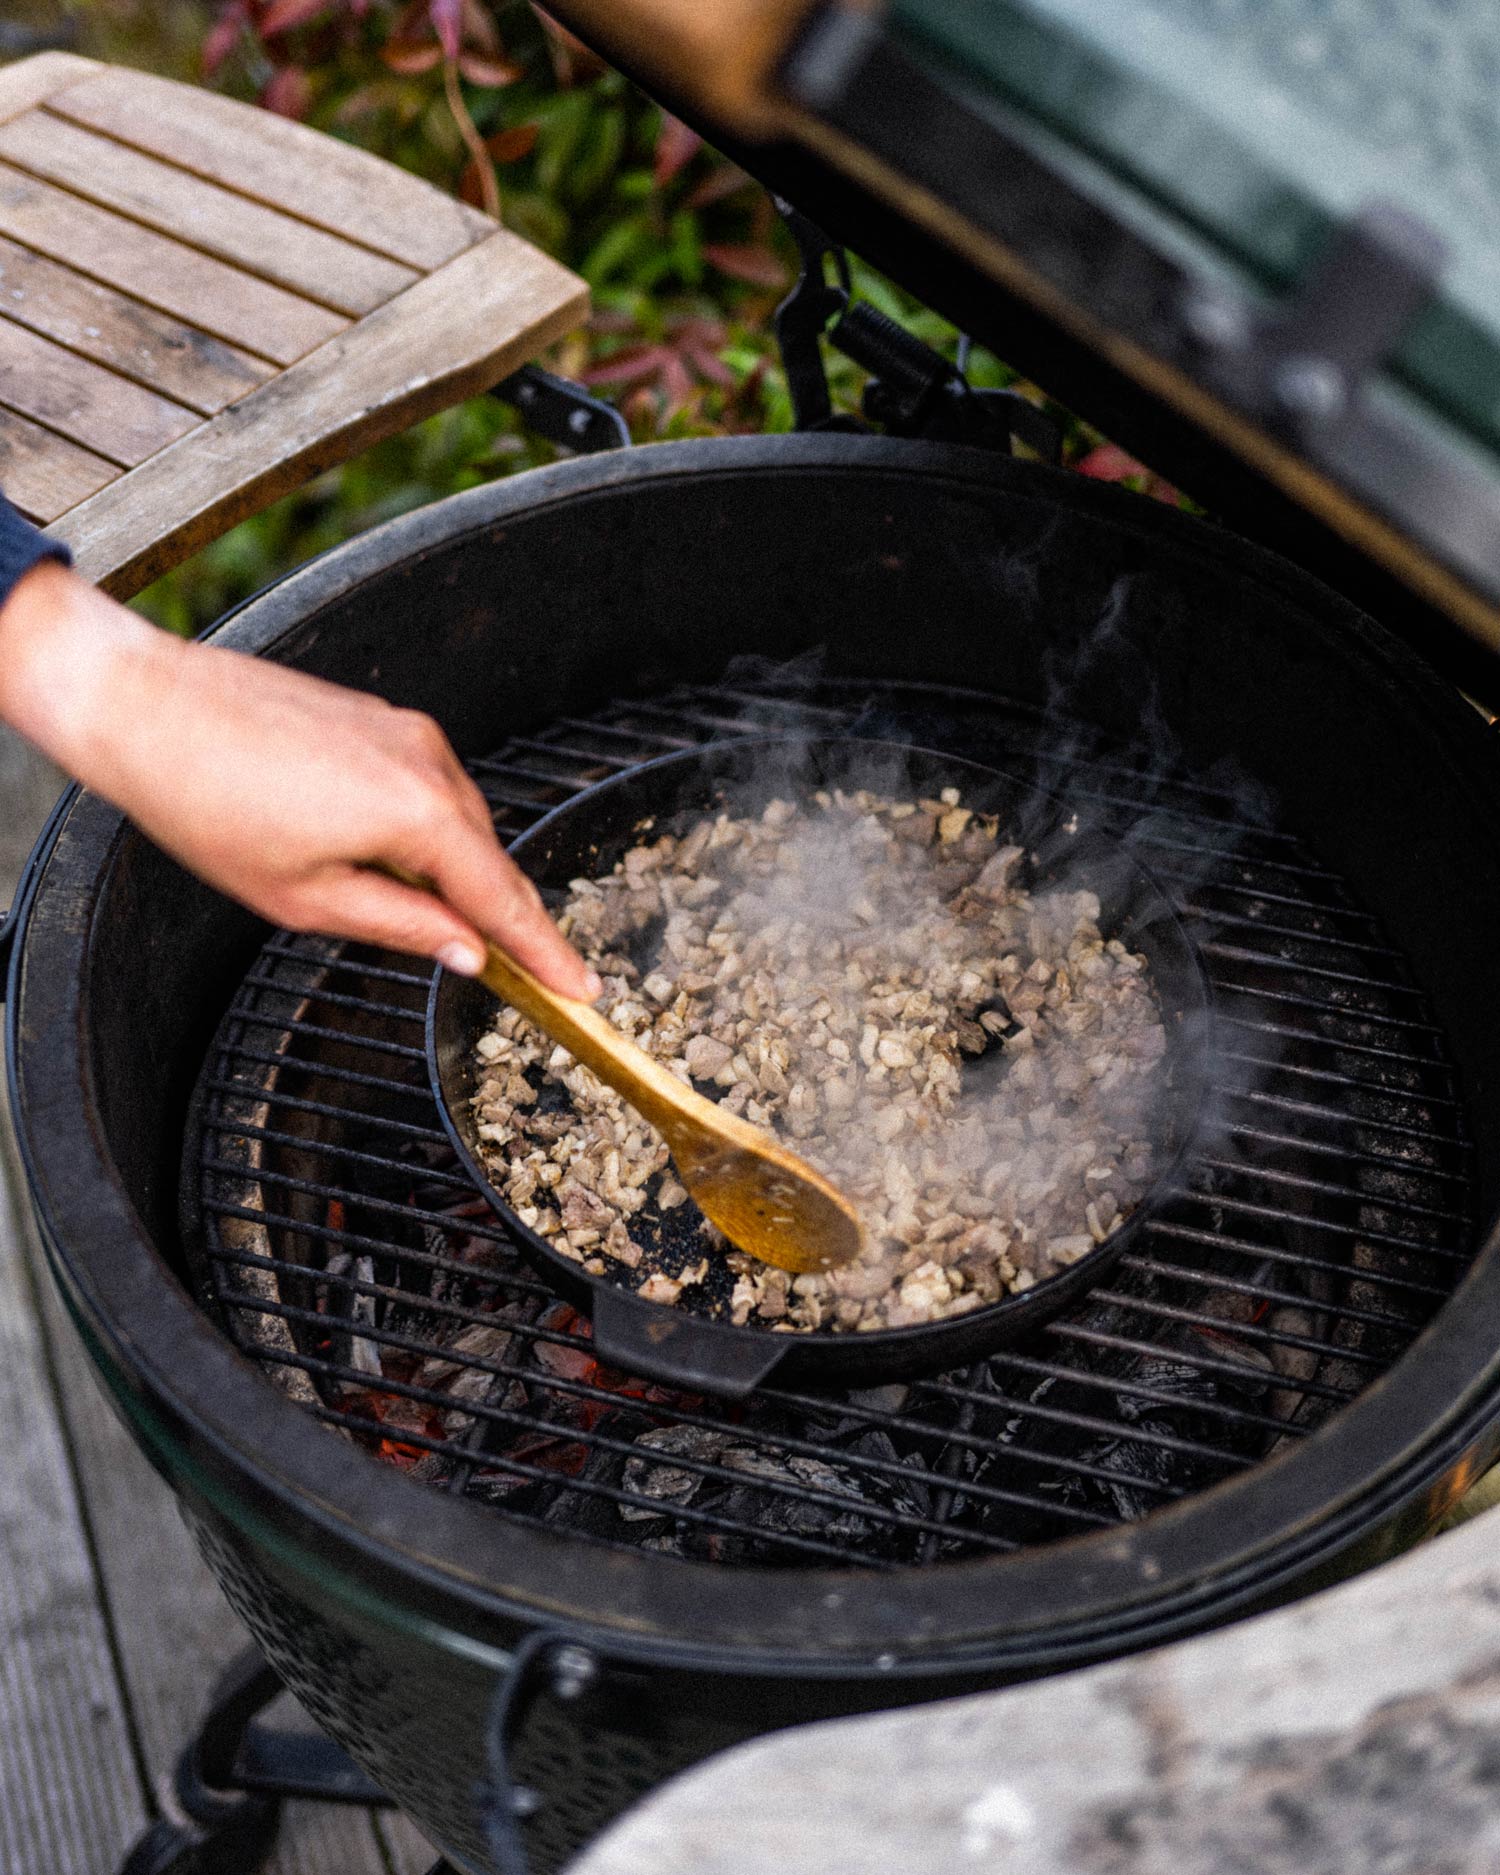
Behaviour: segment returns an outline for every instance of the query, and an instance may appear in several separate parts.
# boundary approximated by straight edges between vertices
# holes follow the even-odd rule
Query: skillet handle
[[[603,1283],[594,1285],[592,1305],[593,1339],[598,1356],[606,1363],[674,1387],[731,1400],[743,1399],[768,1377],[787,1351],[783,1339],[764,1332],[727,1329],[706,1323],[666,1305],[643,1301],[627,1290]]]

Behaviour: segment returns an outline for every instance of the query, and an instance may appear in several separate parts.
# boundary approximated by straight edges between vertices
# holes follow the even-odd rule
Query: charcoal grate
[[[1202,1490],[1303,1439],[1398,1359],[1465,1273],[1473,1241],[1470,1152],[1443,1039],[1403,961],[1337,875],[1233,786],[1160,774],[1157,760],[1007,700],[914,686],[820,685],[791,694],[771,679],[698,686],[557,721],[471,765],[507,839],[584,785],[671,750],[765,729],[877,733],[1016,768],[1133,828],[1139,849],[1196,932],[1222,1035],[1213,1136],[1101,1288],[1026,1341],[960,1373],[838,1394],[767,1386],[736,1407],[669,1390],[594,1362],[586,1323],[536,1275],[454,1160],[427,1085],[422,1032],[428,972],[352,947],[278,933],[241,984],[204,1070],[202,1118],[188,1151],[201,1294],[237,1342],[322,1423],[412,1475],[525,1525],[705,1563],[896,1568],[1005,1553],[1119,1525]]]

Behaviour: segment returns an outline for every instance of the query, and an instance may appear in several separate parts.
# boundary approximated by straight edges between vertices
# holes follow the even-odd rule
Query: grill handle
[[[540,1628],[525,1637],[514,1651],[508,1671],[498,1689],[489,1714],[486,1744],[486,1780],[479,1793],[480,1810],[490,1855],[499,1875],[530,1875],[530,1864],[520,1825],[541,1807],[537,1793],[515,1781],[511,1760],[515,1739],[536,1697],[544,1691],[569,1704],[587,1693],[598,1681],[601,1668],[597,1655],[564,1633]]]
[[[743,1400],[768,1377],[786,1352],[785,1339],[760,1330],[736,1330],[704,1323],[679,1310],[640,1300],[630,1290],[603,1283],[595,1285],[591,1308],[595,1350],[604,1363],[680,1389],[731,1400]]]

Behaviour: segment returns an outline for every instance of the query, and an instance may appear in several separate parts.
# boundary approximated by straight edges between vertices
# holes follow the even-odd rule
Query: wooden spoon
[[[864,1227],[855,1209],[836,1187],[769,1133],[704,1097],[629,1039],[592,1005],[557,994],[494,945],[488,945],[481,979],[492,992],[520,1012],[624,1098],[667,1141],[681,1182],[706,1216],[742,1251],[765,1263],[799,1274],[836,1268],[857,1256],[865,1241]]]
[[[681,1182],[703,1212],[740,1250],[763,1262],[799,1274],[833,1269],[855,1258],[865,1243],[865,1229],[855,1209],[836,1187],[767,1132],[700,1095],[619,1031],[592,1005],[557,994],[494,944],[488,944],[480,980],[620,1094],[668,1142]],[[431,883],[387,866],[402,883],[431,892]]]

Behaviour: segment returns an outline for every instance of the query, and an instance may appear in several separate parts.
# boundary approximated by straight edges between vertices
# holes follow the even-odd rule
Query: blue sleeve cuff
[[[26,573],[42,560],[53,559],[65,565],[71,564],[71,555],[61,543],[49,539],[27,521],[0,494],[0,606],[4,605],[14,587]]]

